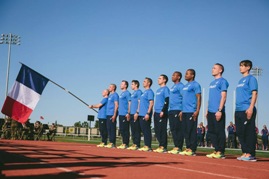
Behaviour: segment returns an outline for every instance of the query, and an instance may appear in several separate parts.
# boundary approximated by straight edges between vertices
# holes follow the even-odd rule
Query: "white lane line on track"
[[[198,163],[206,165],[211,165],[225,167],[243,169],[249,170],[251,169],[255,170],[255,172],[259,171],[264,172],[269,172],[269,170],[265,169],[256,168],[252,168],[248,166],[246,167],[240,165],[240,162],[242,162],[242,161],[238,161],[235,159],[234,158],[235,162],[238,162],[238,165],[232,165],[226,164],[228,165],[222,164],[221,160],[228,160],[226,159],[218,160],[221,162],[219,163],[203,162],[196,159],[196,156],[194,157],[187,157],[189,158],[193,158],[194,160],[186,159],[182,158],[182,156],[172,158],[164,156],[167,155],[171,155],[169,154],[160,154],[160,156],[152,155],[150,154],[154,154],[156,153],[148,152],[133,151],[135,156],[139,153],[143,154],[143,153],[147,154],[147,157],[159,158],[160,159],[178,160],[187,162],[191,162]],[[123,154],[131,156],[129,152],[124,152],[124,150],[120,149],[120,152],[119,149],[107,149],[110,151],[107,153],[111,153],[112,152],[116,154]],[[94,146],[92,146],[92,148],[97,148]],[[176,154],[175,156],[177,156]]]
[[[56,167],[56,169],[66,172],[74,172],[71,170],[66,168],[60,167]]]
[[[236,179],[247,179],[245,178],[239,177],[235,177],[228,175],[214,173],[202,171],[190,169],[183,168],[171,166],[169,166],[158,164],[154,164],[153,166],[165,168],[169,168],[169,169],[185,171],[189,172],[193,172],[206,175],[211,175],[211,176],[227,178]],[[123,159],[123,161],[130,162],[137,162],[137,161],[130,159]],[[122,151],[124,150],[122,150],[118,152],[114,151],[113,153],[126,154],[130,154]],[[149,157],[158,158],[168,158],[166,157],[157,157],[152,155]],[[212,166],[212,163],[208,163],[211,164]],[[143,153],[142,151],[141,153]]]
[[[178,170],[184,171],[193,172],[197,173],[202,174],[210,175],[218,177],[222,177],[234,179],[247,179],[245,178],[237,177],[233,177],[229,175],[225,175],[219,174],[208,172],[200,171],[189,169],[182,168],[169,166],[162,165],[158,165],[158,164],[154,166],[165,168],[168,168]]]
[[[65,172],[77,174],[82,176],[86,174],[85,173],[81,173],[71,170],[67,168],[62,167],[58,167],[57,165],[50,164],[46,162],[38,162],[41,164],[56,168],[58,170]]]

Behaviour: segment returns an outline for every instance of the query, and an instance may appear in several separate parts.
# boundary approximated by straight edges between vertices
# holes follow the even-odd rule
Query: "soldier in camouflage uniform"
[[[15,120],[11,120],[11,138],[12,140],[16,140],[19,139],[19,138],[21,134],[21,130],[22,126],[20,122],[19,124],[19,122]]]
[[[33,127],[31,127],[31,124],[29,120],[24,124],[22,124],[22,127],[21,140],[33,140]]]
[[[41,122],[40,121],[36,121],[34,125],[34,140],[40,140],[43,134],[43,126]]]
[[[49,132],[47,134],[48,141],[52,141],[54,138],[56,134],[56,127],[54,123],[53,122],[49,129]]]
[[[3,135],[2,137],[5,139],[11,139],[11,120],[13,119],[9,118],[7,118],[6,117],[5,122],[2,127]]]

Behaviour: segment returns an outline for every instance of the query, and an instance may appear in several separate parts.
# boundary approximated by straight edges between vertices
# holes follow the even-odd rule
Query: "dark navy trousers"
[[[255,109],[254,107],[253,112],[251,119],[248,120],[246,115],[245,111],[235,111],[235,117],[236,133],[238,137],[241,147],[243,153],[247,153],[251,154],[251,156],[255,157],[256,142],[257,140],[256,132],[255,128],[256,108]]]
[[[182,121],[180,121],[179,116],[180,110],[170,110],[168,114],[170,128],[172,135],[175,148],[176,147],[177,147],[182,150],[184,139],[184,135],[182,127]]]
[[[119,115],[119,127],[120,133],[122,137],[122,143],[127,145],[128,147],[129,145],[130,131],[130,127],[129,122],[125,116],[121,115]]]
[[[194,120],[192,117],[193,113],[184,113],[183,111],[182,116],[182,127],[184,132],[184,136],[186,144],[186,148],[190,149],[194,152],[196,152],[197,146],[197,123],[198,119]]]
[[[160,117],[160,113],[156,113],[155,111],[154,116],[154,128],[156,137],[159,143],[159,146],[163,146],[166,150],[167,146],[167,118],[166,116]]]
[[[113,123],[111,119],[112,116],[110,115],[111,116],[107,116],[107,131],[108,129],[109,142],[114,144],[115,146],[116,144],[116,119]]]
[[[225,112],[222,112],[222,115],[220,121],[217,121],[216,118],[215,113],[208,112],[207,116],[208,126],[208,131],[207,131],[210,136],[211,140],[212,143],[215,148],[215,151],[219,151],[224,154],[225,150],[226,139],[225,128],[225,123],[226,125],[225,119],[226,117]]]
[[[144,145],[149,146],[147,147],[151,148],[152,139],[151,126],[151,120],[150,118],[147,122],[144,118],[144,116],[140,116],[138,117],[139,119],[140,125],[142,132],[144,136]]]
[[[141,136],[141,129],[140,125],[139,118],[135,121],[134,120],[134,116],[132,113],[130,117],[131,132],[133,143],[133,144],[137,145],[138,148],[140,148]]]
[[[107,119],[99,119],[99,129],[101,137],[102,142],[106,145],[107,145],[108,132],[107,129]]]

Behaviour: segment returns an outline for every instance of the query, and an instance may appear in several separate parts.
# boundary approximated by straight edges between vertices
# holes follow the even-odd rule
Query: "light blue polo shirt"
[[[117,93],[115,91],[114,93],[109,95],[108,99],[107,108],[107,116],[113,116],[114,114],[115,105],[114,102],[119,101],[119,97]]]
[[[137,110],[138,106],[138,101],[140,98],[142,94],[142,91],[139,89],[138,89],[134,91],[131,96],[131,101],[130,114],[135,114]]]
[[[201,88],[199,83],[195,81],[191,81],[184,86],[182,92],[183,90],[183,103],[182,101],[183,107],[183,112],[187,112],[191,113],[196,111],[197,107],[197,101],[196,94],[201,94]]]
[[[236,89],[236,107],[235,111],[244,111],[248,109],[251,103],[252,95],[252,91],[258,91],[258,85],[257,80],[253,75],[249,75],[247,76],[242,78],[239,82]]]
[[[99,108],[98,115],[98,117],[97,115],[98,119],[106,119],[106,110],[107,106],[108,98],[103,98],[101,102],[99,102],[103,105]]]
[[[221,93],[224,91],[226,91],[226,93],[229,86],[229,82],[228,84],[227,80],[222,77],[217,79],[216,79],[210,83],[209,90],[208,110],[208,111],[212,113],[216,113],[218,111],[220,102],[221,100]],[[225,105],[222,110],[224,113],[225,111]]]
[[[151,100],[154,101],[154,91],[153,93],[152,89],[148,89],[144,91],[140,98],[139,114],[139,116],[145,116],[147,114],[149,106],[149,104]],[[150,116],[152,115],[151,113]]]
[[[183,83],[179,82],[180,83],[177,83],[172,86],[170,90],[169,103],[169,110],[178,110],[182,111],[182,90],[184,86]]]
[[[131,101],[131,95],[129,91],[127,90],[126,90],[122,92],[119,97],[119,110],[118,108],[119,115],[123,115],[124,117],[128,112],[128,108],[129,104],[128,106],[129,103],[127,102]]]
[[[159,113],[161,112],[165,103],[165,98],[169,97],[170,93],[170,91],[168,87],[166,86],[164,86],[160,88],[156,91],[156,95],[154,108],[154,112]]]

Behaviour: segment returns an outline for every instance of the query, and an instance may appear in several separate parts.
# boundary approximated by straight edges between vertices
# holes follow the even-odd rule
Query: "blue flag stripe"
[[[23,84],[36,92],[41,95],[45,87],[49,80],[49,79],[40,74],[28,67],[23,64],[16,79],[16,81]]]

